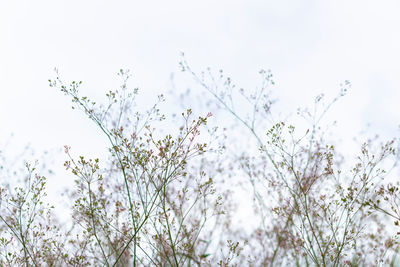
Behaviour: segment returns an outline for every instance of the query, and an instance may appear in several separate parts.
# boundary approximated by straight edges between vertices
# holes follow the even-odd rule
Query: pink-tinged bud
[[[68,153],[71,147],[70,147],[66,145],[64,147],[64,152],[67,153]]]

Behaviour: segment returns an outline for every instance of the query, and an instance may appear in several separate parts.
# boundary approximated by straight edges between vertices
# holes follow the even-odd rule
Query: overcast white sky
[[[171,89],[169,80],[171,72],[179,72],[178,64],[180,52],[184,52],[194,69],[203,69],[210,66],[216,69],[222,68],[242,86],[253,85],[259,69],[270,69],[275,77],[277,96],[290,107],[309,104],[316,94],[323,93],[333,96],[340,90],[339,84],[346,80],[352,81],[352,88],[348,96],[335,106],[332,112],[349,135],[356,135],[367,123],[371,123],[373,131],[391,137],[399,133],[395,130],[400,122],[399,104],[400,96],[400,1],[355,1],[286,1],[248,0],[156,1],[46,0],[7,1],[0,0],[0,138],[15,132],[15,140],[31,144],[39,150],[60,148],[65,144],[71,145],[77,152],[96,151],[102,140],[96,138],[96,129],[80,113],[71,111],[69,102],[60,92],[48,87],[48,79],[54,77],[53,68],[58,67],[65,80],[73,79],[85,81],[85,93],[95,97],[118,86],[117,71],[121,68],[132,69],[134,83],[150,96]]]

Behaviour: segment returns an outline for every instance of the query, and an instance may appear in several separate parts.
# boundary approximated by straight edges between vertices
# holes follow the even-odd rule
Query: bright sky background
[[[275,77],[275,93],[283,104],[290,108],[311,103],[315,95],[323,92],[332,97],[339,91],[342,81],[351,80],[352,88],[348,95],[331,110],[344,133],[350,137],[355,135],[370,122],[372,131],[388,137],[398,136],[400,87],[400,1],[355,1],[286,1],[248,0],[156,1],[46,0],[7,1],[3,0],[0,5],[0,137],[3,138],[14,132],[14,141],[19,144],[30,143],[37,151],[58,149],[68,143],[76,153],[89,154],[100,150],[99,144],[104,144],[96,129],[81,113],[71,111],[69,100],[53,88],[49,88],[47,80],[54,77],[53,68],[57,67],[65,80],[83,80],[86,94],[95,98],[104,94],[106,90],[115,89],[119,84],[116,74],[120,68],[130,68],[133,74],[133,84],[138,85],[149,98],[149,103],[153,103],[157,93],[171,90],[170,73],[179,73],[180,52],[184,52],[194,69],[201,70],[209,66],[216,69],[222,68],[239,84],[244,87],[256,85],[257,73],[261,68],[270,69]],[[62,163],[63,155],[56,163]],[[61,183],[53,179],[53,185]]]

